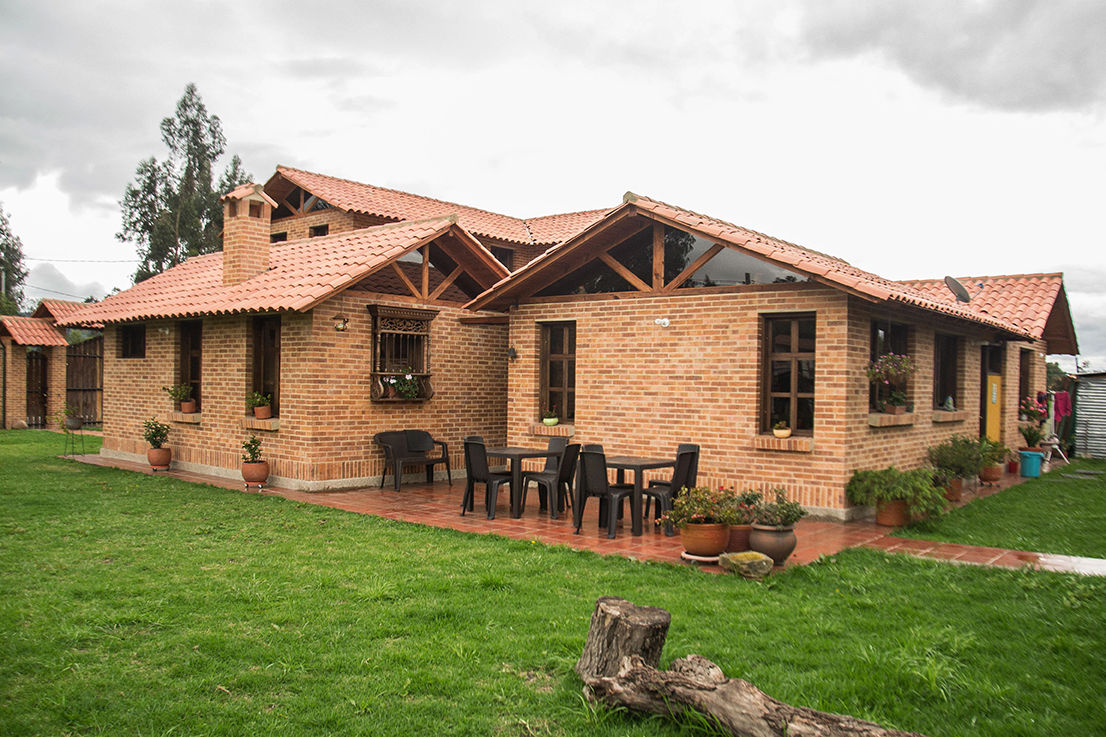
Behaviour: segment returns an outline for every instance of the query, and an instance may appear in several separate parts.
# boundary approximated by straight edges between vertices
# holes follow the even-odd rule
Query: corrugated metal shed
[[[1076,376],[1075,447],[1076,455],[1081,457],[1106,458],[1106,372],[1090,374],[1080,374]]]

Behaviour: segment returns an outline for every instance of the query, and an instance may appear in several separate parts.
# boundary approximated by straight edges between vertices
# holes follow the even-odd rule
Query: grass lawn
[[[920,524],[895,532],[898,536],[1066,555],[1106,558],[1106,474],[1085,479],[1065,478],[1079,468],[1106,472],[1106,461],[1079,460],[1067,466],[1047,473],[996,495],[977,500],[946,515],[937,521]]]
[[[75,735],[641,735],[698,733],[694,728],[587,706],[572,667],[582,648],[596,597],[607,594],[669,609],[673,616],[664,660],[698,652],[784,701],[852,715],[931,735],[996,734],[1010,735],[1093,734],[1106,723],[1101,684],[1106,673],[1106,579],[959,566],[853,550],[759,584],[670,565],[643,563],[525,542],[429,528],[61,460],[62,436],[34,431],[0,431],[0,734]]]

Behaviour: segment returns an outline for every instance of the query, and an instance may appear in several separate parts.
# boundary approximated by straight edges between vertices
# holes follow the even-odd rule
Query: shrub
[[[979,441],[970,437],[957,435],[950,438],[938,445],[930,447],[927,451],[927,457],[941,480],[947,480],[953,478],[969,478],[977,475],[983,466],[983,459],[981,453],[981,445]]]
[[[1025,440],[1027,447],[1033,448],[1038,447],[1043,437],[1043,432],[1040,427],[1034,424],[1024,424],[1019,426],[1019,431]]]
[[[919,518],[944,513],[945,501],[942,491],[935,485],[932,469],[922,468],[903,472],[892,466],[881,470],[855,471],[846,488],[847,498],[855,504],[874,505],[878,503],[902,500],[906,502],[909,513],[914,517]]]
[[[756,505],[754,521],[757,524],[778,527],[783,527],[793,525],[807,513],[797,501],[788,500],[784,489],[773,489],[774,501],[770,502],[762,500]]]
[[[684,487],[674,499],[672,509],[657,519],[657,524],[671,523],[677,527],[682,528],[689,524],[724,523],[724,512],[732,503],[735,491],[727,489],[712,489],[708,487],[696,487],[689,489]]]
[[[757,505],[762,501],[763,495],[759,492],[750,490],[744,492],[734,493],[726,500],[721,512],[721,521],[730,525],[744,525],[751,524],[755,518]]]
[[[188,401],[191,397],[193,389],[191,385],[187,384],[179,384],[181,385],[165,386],[161,387],[175,402]]]
[[[261,406],[266,406],[271,404],[271,395],[263,394],[254,390],[246,395],[246,402],[247,408],[252,410],[253,408]]]
[[[260,451],[261,447],[261,441],[254,433],[242,443],[243,450],[242,461],[248,463],[257,463],[262,460]]]

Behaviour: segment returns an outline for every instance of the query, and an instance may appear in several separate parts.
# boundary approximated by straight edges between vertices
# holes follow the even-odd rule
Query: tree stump
[[[885,728],[877,724],[849,717],[786,704],[774,699],[742,679],[728,679],[717,665],[697,654],[675,660],[667,672],[656,669],[670,620],[668,611],[653,607],[640,607],[616,597],[603,597],[598,600],[583,653],[575,669],[585,683],[584,693],[590,700],[650,713],[679,718],[686,711],[698,712],[735,737],[924,737],[920,734]]]
[[[645,664],[656,667],[659,663],[671,616],[666,610],[654,607],[642,607],[617,597],[599,597],[593,614],[586,643],[575,670],[586,684],[591,679],[617,675],[621,667],[623,658],[628,655],[639,656]]]

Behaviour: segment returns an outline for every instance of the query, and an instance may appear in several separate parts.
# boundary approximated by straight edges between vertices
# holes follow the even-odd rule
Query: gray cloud
[[[90,295],[101,299],[107,291],[103,285],[96,281],[81,283],[75,282],[69,279],[50,263],[38,263],[30,268],[25,287],[25,306],[32,308],[42,299],[64,299],[81,301]]]
[[[845,0],[820,0],[806,4],[800,22],[800,32],[812,55],[827,57],[850,57],[876,53],[900,69],[919,84],[957,99],[992,108],[1014,111],[1077,111],[1101,106],[1106,86],[1106,5],[1098,0],[937,0],[907,3]]]

